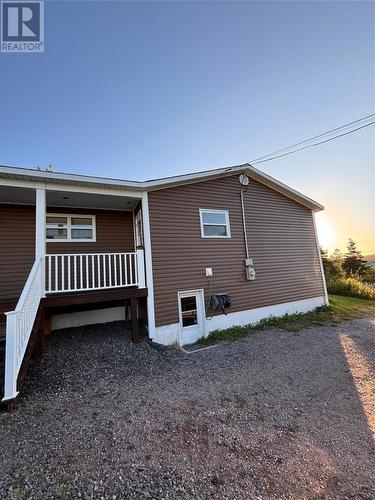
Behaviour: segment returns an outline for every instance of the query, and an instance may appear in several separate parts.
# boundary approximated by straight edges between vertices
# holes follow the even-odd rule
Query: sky
[[[0,164],[36,168],[51,165],[57,171],[140,180],[240,164],[375,112],[375,3],[358,1],[308,2],[203,2],[51,1],[45,0],[45,52],[40,54],[0,54]],[[364,254],[375,253],[375,130],[373,126],[321,146],[259,165],[263,171],[322,203],[326,209],[317,215],[320,243],[331,251],[336,247],[344,248],[348,237],[354,238]]]

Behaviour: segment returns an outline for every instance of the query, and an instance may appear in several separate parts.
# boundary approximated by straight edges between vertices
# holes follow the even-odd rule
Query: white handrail
[[[19,372],[29,340],[38,310],[40,301],[44,294],[43,271],[44,262],[42,256],[35,261],[17,304],[15,310],[6,313],[6,339],[5,362],[5,373],[4,394],[3,401],[13,400],[17,395],[17,380]]]
[[[134,286],[145,287],[143,250],[137,250],[137,252],[126,252],[97,253],[83,254],[48,254],[45,256],[46,262],[46,294],[58,293],[84,291],[118,288]]]

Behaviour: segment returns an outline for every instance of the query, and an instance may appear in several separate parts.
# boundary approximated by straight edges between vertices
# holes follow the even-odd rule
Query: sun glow
[[[336,238],[336,234],[335,227],[333,223],[329,217],[325,212],[321,212],[316,215],[316,223],[319,241],[320,246],[327,249],[331,252],[334,250]]]

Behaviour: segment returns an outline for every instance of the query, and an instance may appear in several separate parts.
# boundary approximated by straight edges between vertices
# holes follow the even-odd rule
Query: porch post
[[[146,284],[145,283],[145,279],[144,258],[144,253],[143,249],[137,249],[136,251],[136,255],[137,263],[136,261],[137,269],[138,287],[141,288],[145,288]]]
[[[46,244],[46,193],[45,189],[41,188],[36,188],[36,218],[35,241],[35,259],[42,258],[42,284],[41,282],[42,290],[42,296],[45,297],[45,266]]]

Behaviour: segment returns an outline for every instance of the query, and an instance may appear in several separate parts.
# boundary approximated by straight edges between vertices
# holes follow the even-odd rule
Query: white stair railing
[[[119,253],[62,254],[48,254],[45,256],[46,262],[46,293],[59,293],[98,290],[125,287],[137,286],[144,287],[144,267],[143,250],[137,250],[137,252]]]
[[[4,394],[3,401],[13,400],[17,395],[17,380],[19,372],[25,353],[39,307],[40,301],[44,294],[44,259],[41,257],[35,261],[16,307],[14,311],[6,312],[6,340],[5,363],[5,373]]]

